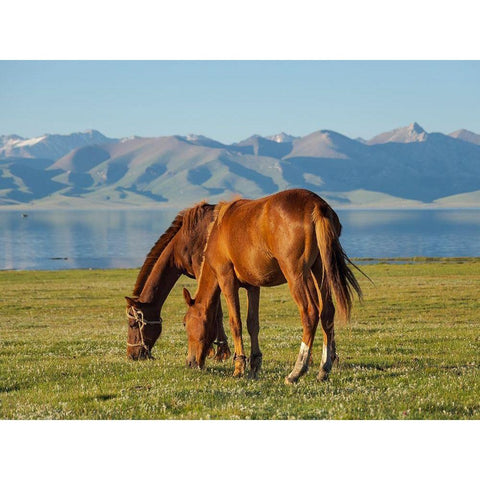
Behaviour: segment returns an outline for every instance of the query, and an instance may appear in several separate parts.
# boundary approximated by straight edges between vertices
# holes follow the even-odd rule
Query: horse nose
[[[136,360],[138,359],[137,355],[134,354],[134,350],[129,347],[127,347],[127,349],[126,353],[127,359],[132,360]]]
[[[188,357],[186,362],[188,367],[191,368],[196,368],[198,366],[197,362],[195,358],[191,359],[188,359]]]
[[[139,354],[138,357],[138,359],[142,360],[146,360],[146,359],[150,358],[149,351],[144,349],[142,349]]]

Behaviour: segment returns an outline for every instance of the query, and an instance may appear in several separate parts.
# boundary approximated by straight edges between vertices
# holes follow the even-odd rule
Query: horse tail
[[[348,264],[350,264],[357,268],[350,260],[344,251],[340,243],[339,239],[341,232],[341,225],[335,212],[328,205],[324,204],[322,205],[316,205],[313,212],[313,218],[322,267],[322,285],[319,285],[320,288],[328,288],[330,292],[334,297],[336,301],[337,310],[341,318],[348,322],[351,312],[353,295],[355,290],[360,300],[362,297],[362,292],[359,284]]]

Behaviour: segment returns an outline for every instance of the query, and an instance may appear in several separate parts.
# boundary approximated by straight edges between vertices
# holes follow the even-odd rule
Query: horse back
[[[209,263],[219,265],[227,263],[232,264],[239,279],[247,283],[260,286],[277,285],[285,282],[284,269],[310,268],[319,253],[315,235],[313,216],[315,210],[328,212],[329,206],[322,199],[312,192],[304,190],[289,190],[256,200],[239,200],[219,207],[218,215],[209,240],[208,253]]]
[[[222,241],[234,251],[246,246],[263,248],[273,253],[281,247],[288,249],[296,239],[303,241],[314,233],[314,215],[321,215],[333,220],[339,220],[335,213],[323,199],[314,193],[304,189],[291,189],[255,200],[249,200],[243,199],[220,206],[217,217],[216,225],[221,233]]]

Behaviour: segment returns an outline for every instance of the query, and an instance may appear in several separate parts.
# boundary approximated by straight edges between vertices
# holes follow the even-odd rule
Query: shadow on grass
[[[357,363],[347,364],[345,363],[340,366],[340,369],[344,370],[348,369],[361,370],[370,370],[387,371],[389,367],[387,367],[371,362],[369,363],[363,363],[355,364]]]
[[[18,384],[12,384],[14,385],[10,385],[0,386],[0,393],[8,393],[16,391],[20,391],[22,389],[22,385]]]
[[[341,371],[348,374],[348,371],[355,373],[359,373],[364,372],[368,375],[370,379],[379,378],[392,378],[404,376],[405,372],[398,371],[398,366],[392,365],[381,365],[377,363],[371,362],[366,363],[362,363],[342,364],[339,369]]]
[[[113,399],[117,397],[119,395],[115,394],[101,394],[99,395],[95,395],[91,397],[90,398],[94,400],[98,400],[105,401]]]

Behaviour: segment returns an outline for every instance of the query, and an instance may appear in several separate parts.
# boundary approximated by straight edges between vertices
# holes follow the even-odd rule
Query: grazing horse
[[[180,212],[166,231],[158,240],[149,253],[138,275],[132,297],[126,297],[127,303],[128,332],[127,337],[127,357],[134,360],[148,358],[152,358],[151,350],[162,331],[161,309],[166,299],[179,277],[183,274],[191,278],[198,278],[205,248],[208,228],[213,219],[215,206],[202,202],[191,208]],[[216,360],[222,360],[226,359],[231,355],[223,326],[223,316],[219,300],[214,308],[214,328],[218,346]]]
[[[260,287],[276,286],[287,282],[292,296],[299,309],[303,328],[303,335],[299,354],[292,372],[286,378],[286,384],[295,383],[307,371],[317,325],[320,319],[323,332],[323,351],[318,379],[326,380],[336,358],[334,331],[334,296],[339,314],[348,321],[352,305],[353,289],[361,299],[361,289],[347,263],[351,263],[340,245],[341,225],[337,215],[329,205],[317,195],[307,190],[296,189],[285,191],[255,200],[242,199],[218,205],[215,210],[215,217],[211,225],[195,299],[184,288],[184,297],[189,308],[184,319],[188,337],[188,365],[202,368],[209,348],[215,336],[215,312],[221,290],[226,298],[235,351],[234,376],[241,376],[245,373],[246,358],[243,345],[238,292],[240,286],[247,290],[247,328],[251,338],[250,368],[252,377],[256,377],[261,366],[262,356],[258,341],[259,326],[258,315]]]

